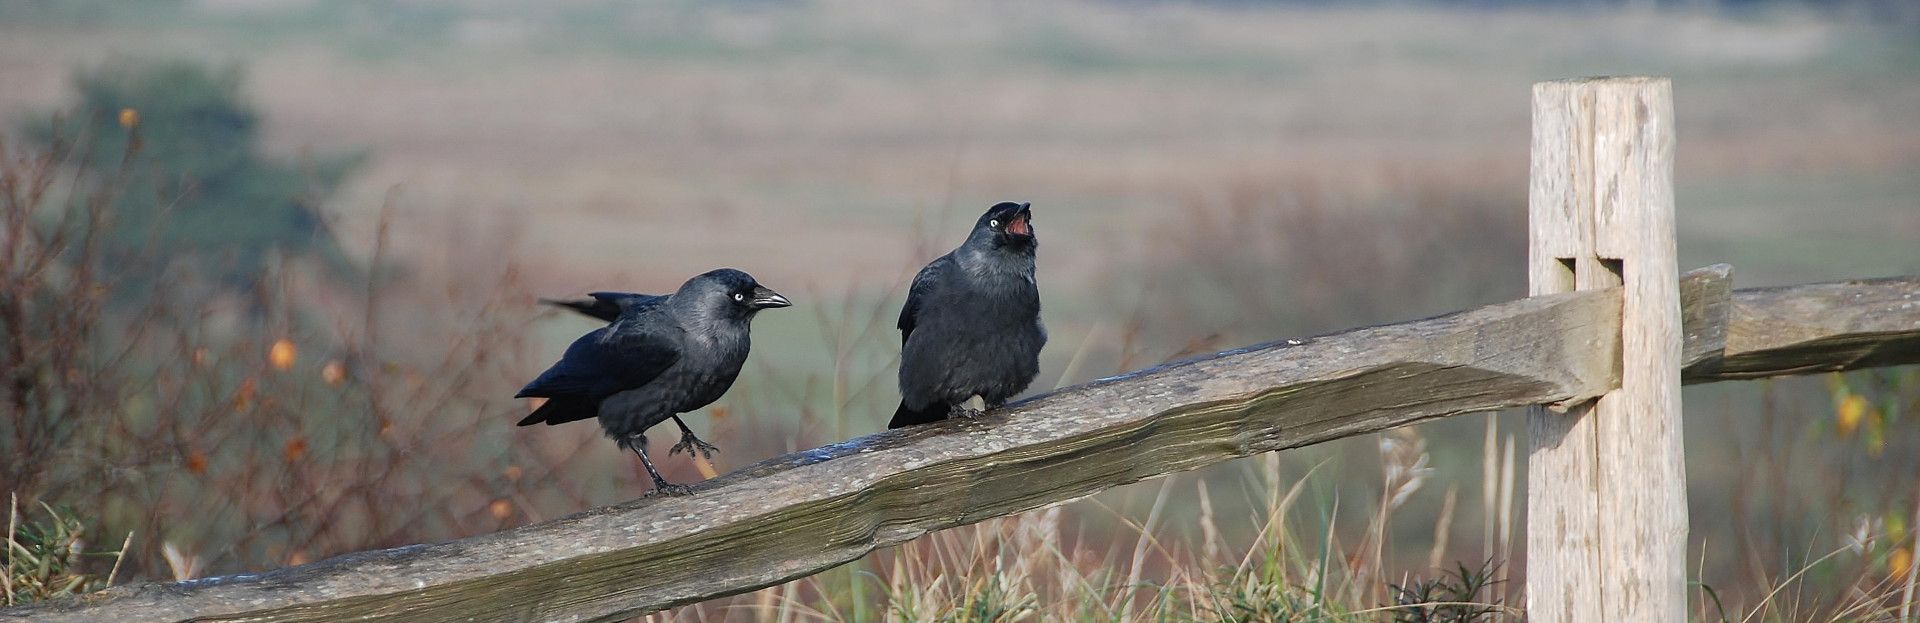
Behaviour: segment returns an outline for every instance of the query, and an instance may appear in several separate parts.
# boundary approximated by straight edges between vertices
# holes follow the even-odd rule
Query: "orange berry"
[[[294,364],[297,353],[294,344],[283,337],[272,344],[269,351],[269,361],[274,368],[284,371],[290,369]]]

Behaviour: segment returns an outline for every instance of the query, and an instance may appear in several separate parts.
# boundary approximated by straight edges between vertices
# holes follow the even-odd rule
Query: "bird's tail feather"
[[[540,298],[541,303],[558,307],[567,308],[584,315],[609,322],[617,320],[621,311],[617,302],[598,298],[554,299]]]
[[[945,419],[949,411],[948,406],[936,401],[919,410],[912,409],[903,401],[897,409],[892,419],[888,425],[889,430],[910,426],[935,422]]]
[[[557,398],[551,398],[525,418],[518,422],[518,426],[527,426],[540,423],[552,425],[576,421],[596,417],[598,413],[597,405],[591,401]]]

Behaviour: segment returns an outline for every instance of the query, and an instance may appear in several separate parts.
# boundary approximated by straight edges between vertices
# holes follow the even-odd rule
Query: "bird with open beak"
[[[1035,275],[1036,238],[1030,204],[1005,202],[993,206],[979,218],[964,244],[928,264],[914,278],[898,322],[904,340],[898,379],[902,400],[888,427],[895,428],[937,421],[952,416],[977,414],[964,405],[977,395],[990,410],[1026,389],[1038,373],[1038,356],[1048,337],[1040,319],[1040,302]]]

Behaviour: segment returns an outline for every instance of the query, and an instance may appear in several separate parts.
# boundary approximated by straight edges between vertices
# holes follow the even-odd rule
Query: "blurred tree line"
[[[357,155],[289,161],[264,154],[260,148],[261,117],[242,95],[242,71],[237,67],[214,68],[190,62],[119,59],[75,74],[76,105],[47,122],[28,123],[23,135],[42,148],[66,141],[78,157],[74,164],[100,179],[113,178],[120,190],[112,200],[112,225],[100,231],[102,258],[135,288],[159,278],[167,268],[187,268],[216,285],[248,287],[279,256],[313,257],[336,269],[348,265],[318,208],[363,158]]]

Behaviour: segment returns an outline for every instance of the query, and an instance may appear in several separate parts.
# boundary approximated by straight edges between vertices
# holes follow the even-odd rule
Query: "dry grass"
[[[1492,576],[1484,569],[1457,569],[1458,578],[1427,581],[1400,578],[1407,590],[1391,589],[1368,575],[1380,560],[1325,554],[1341,547],[1336,526],[1296,520],[1307,479],[1285,480],[1278,460],[1270,456],[1242,482],[1252,505],[1246,518],[1220,517],[1203,501],[1198,538],[1179,538],[1159,524],[1171,490],[1189,483],[1207,491],[1207,481],[1174,476],[1157,484],[1153,508],[1138,522],[1126,522],[1134,535],[1117,543],[1089,539],[1074,529],[1075,512],[1061,506],[946,531],[861,561],[854,566],[728,601],[685,608],[647,618],[660,621],[837,621],[860,620],[977,622],[1031,620],[1187,621],[1402,620],[1491,621],[1494,613],[1511,612],[1486,585]],[[1244,520],[1257,536],[1242,546],[1227,546],[1218,535]],[[1364,542],[1353,553],[1370,549]]]

